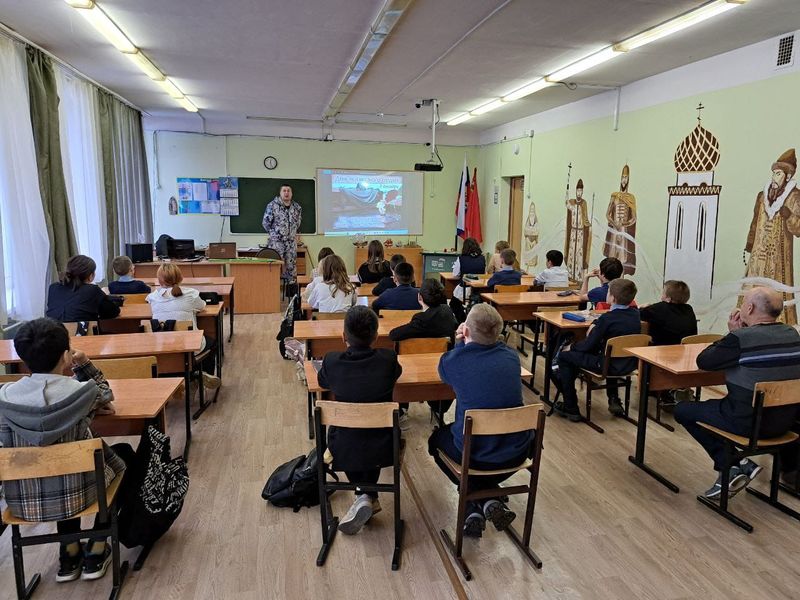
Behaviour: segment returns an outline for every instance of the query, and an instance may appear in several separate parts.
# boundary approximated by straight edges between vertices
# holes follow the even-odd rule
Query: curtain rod
[[[37,49],[47,55],[47,56],[85,81],[110,94],[123,103],[145,115],[150,116],[151,115],[120,95],[94,80],[70,64],[56,56],[47,50],[29,40],[0,21],[0,33],[13,41],[19,42]]]

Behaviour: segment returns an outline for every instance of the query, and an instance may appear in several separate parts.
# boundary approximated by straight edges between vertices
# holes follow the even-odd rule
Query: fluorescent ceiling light
[[[447,124],[449,126],[454,126],[462,123],[473,118],[471,114],[467,112],[460,115],[448,121]]]
[[[615,45],[613,49],[623,52],[635,49],[695,25],[745,3],[748,0],[716,0],[650,29]]]
[[[88,21],[101,33],[106,37],[106,39],[120,51],[124,53],[134,53],[138,51],[134,45],[108,16],[96,5],[93,2],[90,8],[79,8],[78,11]]]
[[[65,0],[67,4],[68,4],[72,7],[76,8],[85,9],[91,8],[94,4],[93,0]]]
[[[469,112],[470,115],[474,116],[478,116],[487,113],[500,107],[504,105],[504,101],[498,98]]]
[[[187,98],[185,97],[178,100],[178,103],[186,110],[190,112],[198,112],[198,108]]]
[[[133,54],[126,54],[134,64],[135,64],[151,79],[155,81],[163,81],[166,77],[140,50],[135,53]]]
[[[575,75],[599,65],[617,56],[622,54],[616,51],[612,47],[608,47],[549,75],[545,79],[549,82],[559,82],[564,81]]]
[[[184,95],[175,85],[168,77],[163,80],[158,82],[161,86],[172,98],[176,99],[180,99],[184,98]]]
[[[552,85],[551,83],[542,78],[537,80],[502,97],[503,102],[509,102],[517,100],[541,90]]]

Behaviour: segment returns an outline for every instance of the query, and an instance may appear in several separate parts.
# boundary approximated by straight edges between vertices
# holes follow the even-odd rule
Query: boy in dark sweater
[[[516,260],[516,254],[513,249],[507,248],[501,252],[501,259],[503,263],[502,269],[494,273],[487,283],[491,289],[496,285],[519,285],[521,282],[522,273],[514,269],[514,264]]]
[[[383,278],[378,284],[376,284],[372,291],[372,295],[379,296],[385,291],[396,287],[394,276],[395,270],[398,265],[406,262],[405,256],[400,254],[396,254],[391,257],[390,262],[391,275]]]
[[[128,256],[117,256],[112,263],[112,267],[119,279],[116,281],[109,282],[109,292],[112,294],[134,294],[151,293],[151,288],[141,281],[134,279],[135,268],[131,260]]]
[[[387,349],[375,349],[371,347],[377,338],[378,316],[366,306],[354,306],[348,311],[344,321],[344,337],[348,348],[343,352],[329,352],[324,358],[317,378],[321,387],[331,390],[338,402],[360,402],[369,403],[392,402],[394,385],[402,372],[395,351]],[[393,464],[392,428],[360,429],[331,426],[328,432],[328,446],[333,456],[333,470],[344,471],[349,481],[367,484],[378,483],[381,468]],[[338,529],[348,535],[356,534],[372,516],[381,510],[377,492],[363,492],[355,490],[356,498],[346,515],[339,523]]]
[[[384,291],[372,304],[373,309],[377,312],[382,309],[399,310],[419,310],[421,307],[418,300],[418,289],[412,286],[414,279],[414,268],[409,262],[398,263],[393,276],[397,287]]]
[[[435,430],[429,438],[429,453],[440,468],[455,485],[460,484],[440,457],[440,451],[460,464],[463,450],[463,435],[465,412],[471,409],[495,409],[519,407],[523,405],[518,354],[498,339],[503,323],[496,309],[487,304],[480,304],[472,308],[465,322],[457,328],[455,348],[441,357],[438,370],[442,381],[452,386],[457,398],[456,410],[454,423]],[[474,468],[484,470],[502,469],[518,465],[527,458],[531,437],[531,432],[519,432],[514,434],[477,436],[473,439],[470,460]],[[503,502],[494,497],[480,502],[470,502],[463,530],[466,536],[480,537],[488,518],[499,532],[507,528],[516,516]],[[489,489],[495,487],[513,473],[494,476],[470,476],[469,490]]]
[[[623,276],[623,266],[619,259],[611,257],[602,259],[597,268],[587,272],[584,276],[582,286],[579,292],[581,302],[591,302],[595,305],[605,302],[610,282]],[[589,279],[593,277],[598,277],[601,285],[589,290]]]
[[[560,353],[557,372],[554,371],[554,380],[563,395],[563,400],[556,403],[554,407],[555,412],[573,422],[580,422],[583,418],[579,412],[575,382],[581,367],[600,373],[602,369],[605,355],[606,342],[611,338],[619,336],[637,334],[641,332],[641,323],[638,309],[630,306],[634,299],[637,291],[635,284],[631,280],[615,279],[609,283],[606,301],[611,305],[611,311],[600,316],[588,330],[586,338],[573,345],[571,350]],[[637,362],[634,357],[612,359],[609,368],[609,375],[624,375],[631,372],[636,368]],[[622,415],[624,410],[619,398],[615,379],[607,379],[607,393],[610,413],[616,416]]]
[[[654,345],[679,345],[684,337],[697,334],[697,320],[692,307],[688,303],[690,296],[690,291],[688,286],[685,282],[676,280],[668,280],[664,284],[661,302],[640,308],[640,315],[641,321],[649,322],[649,332]]]

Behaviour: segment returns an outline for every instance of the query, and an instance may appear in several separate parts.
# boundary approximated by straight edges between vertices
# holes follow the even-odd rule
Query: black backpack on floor
[[[284,340],[289,337],[292,337],[294,333],[294,321],[302,319],[301,302],[300,296],[295,294],[289,302],[285,312],[284,318],[281,323],[276,339],[279,343],[279,351],[283,359],[291,360],[286,357],[285,350],[285,345]]]
[[[288,507],[297,512],[303,507],[319,506],[319,484],[316,449],[313,449],[307,456],[301,455],[281,465],[270,475],[262,492],[262,497],[276,507]],[[338,482],[338,478],[334,472],[330,475]]]

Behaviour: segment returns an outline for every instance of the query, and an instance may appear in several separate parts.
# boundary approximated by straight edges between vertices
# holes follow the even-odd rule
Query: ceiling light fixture
[[[74,8],[87,9],[92,8],[94,4],[94,0],[65,0],[70,6]]]
[[[191,112],[198,112],[198,109],[188,98],[184,97],[180,99],[179,98],[178,102],[186,111]]]
[[[165,78],[164,80],[158,81],[159,85],[174,99],[180,100],[185,97],[184,95],[177,87],[169,78]]]
[[[151,79],[155,81],[163,81],[166,77],[140,50],[133,54],[126,54],[131,60],[138,67]]]
[[[469,114],[472,116],[478,116],[487,113],[500,107],[505,104],[502,99],[499,98],[470,111]]]
[[[614,50],[624,52],[635,49],[693,26],[745,3],[748,0],[716,0],[634,36],[613,46]]]
[[[503,102],[509,102],[517,100],[541,90],[552,85],[552,84],[543,78],[541,78],[522,87],[502,97]]]
[[[471,114],[467,112],[460,115],[446,122],[448,126],[453,126],[458,125],[473,118]]]
[[[614,50],[613,47],[608,47],[553,73],[545,78],[546,82],[557,83],[566,80],[576,75],[608,61],[623,54]]]

